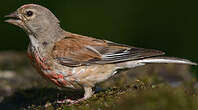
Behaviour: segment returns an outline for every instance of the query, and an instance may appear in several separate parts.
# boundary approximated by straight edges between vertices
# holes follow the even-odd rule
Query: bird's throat
[[[39,47],[39,42],[37,38],[35,38],[37,37],[31,34],[29,35],[30,41],[32,46],[37,47],[35,48]]]
[[[49,41],[41,39],[36,38],[34,35],[29,35],[30,43],[31,48],[35,48],[33,49],[36,50],[38,53],[39,54],[42,56],[46,56],[51,50],[53,47],[53,43],[52,43]]]

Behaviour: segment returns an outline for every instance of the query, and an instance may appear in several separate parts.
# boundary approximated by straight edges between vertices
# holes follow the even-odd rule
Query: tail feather
[[[152,58],[147,58],[143,59],[130,61],[126,62],[118,63],[117,66],[118,69],[131,68],[139,66],[142,66],[146,64],[161,63],[170,63],[181,64],[194,65],[198,65],[198,64],[189,60],[179,58],[173,57],[150,57]]]
[[[173,57],[151,57],[153,58],[148,58],[137,61],[140,63],[170,63],[183,64],[194,65],[198,65],[198,64],[189,60],[179,58]]]

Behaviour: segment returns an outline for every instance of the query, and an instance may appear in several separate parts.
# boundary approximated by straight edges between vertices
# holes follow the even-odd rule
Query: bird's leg
[[[92,89],[92,87],[84,87],[84,97],[76,100],[69,99],[65,99],[61,101],[57,101],[57,103],[64,103],[75,104],[85,100],[91,97],[94,93]]]
[[[92,89],[92,87],[84,87],[84,95],[83,99],[85,100],[91,97],[94,93]]]

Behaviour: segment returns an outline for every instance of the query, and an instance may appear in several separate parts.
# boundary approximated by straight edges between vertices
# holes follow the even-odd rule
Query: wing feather
[[[67,33],[65,39],[63,39],[57,42],[56,43],[52,51],[52,56],[61,64],[67,66],[78,66],[96,64],[101,64],[116,63],[125,61],[134,60],[156,56],[162,55],[165,53],[157,50],[140,48],[130,46],[121,44],[119,44],[112,42],[103,40],[99,40],[97,39],[79,35],[75,34]]]

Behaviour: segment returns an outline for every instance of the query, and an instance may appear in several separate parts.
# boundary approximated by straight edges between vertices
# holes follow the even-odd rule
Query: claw
[[[62,104],[66,103],[70,105],[77,104],[82,101],[84,101],[84,98],[82,98],[77,100],[67,99],[56,101],[56,103],[61,104]]]

